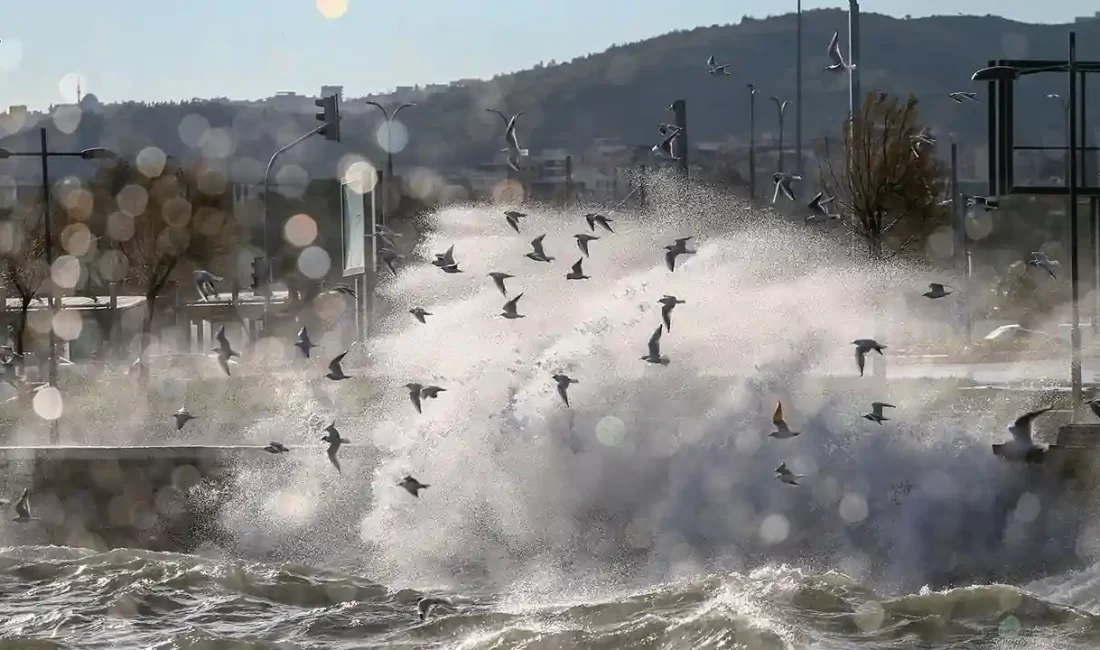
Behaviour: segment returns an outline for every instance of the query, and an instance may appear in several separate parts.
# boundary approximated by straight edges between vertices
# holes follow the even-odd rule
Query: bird
[[[498,110],[489,108],[485,110],[498,114],[505,122],[505,129],[504,136],[506,147],[500,151],[507,152],[507,161],[510,167],[516,171],[520,171],[518,163],[519,157],[529,155],[528,149],[520,149],[516,132],[516,122],[519,116],[525,114],[522,111],[514,115],[509,120],[504,114]]]
[[[951,92],[948,96],[954,101],[961,104],[966,100],[974,101],[981,103],[981,100],[977,98],[977,94],[974,92]]]
[[[783,415],[781,402],[777,402],[777,405],[773,415],[773,423],[778,429],[768,435],[778,439],[785,439],[794,437],[800,435],[800,432],[796,432],[791,430],[785,421]]]
[[[1045,270],[1052,278],[1056,279],[1055,268],[1060,266],[1060,262],[1050,259],[1049,256],[1041,252],[1032,252],[1031,257],[1027,262],[1027,266],[1033,266]]]
[[[521,212],[509,210],[504,212],[506,221],[518,234],[520,231],[519,224],[519,220],[527,216],[527,214]]]
[[[946,285],[939,283],[929,283],[930,290],[922,294],[925,297],[932,299],[938,299],[952,294],[953,292],[944,290]]]
[[[725,75],[727,76],[731,74],[728,69],[730,64],[716,64],[716,58],[712,55],[707,58],[708,74],[713,75]]]
[[[446,389],[435,385],[421,387],[420,393],[422,399],[434,399],[438,397],[439,393],[446,392]]]
[[[530,242],[532,248],[532,252],[526,254],[525,256],[535,261],[544,262],[552,262],[555,258],[546,255],[543,246],[543,241],[545,237],[545,233],[537,237]]]
[[[590,276],[584,275],[582,268],[583,258],[579,258],[575,264],[571,267],[571,271],[564,276],[569,280],[581,280],[590,279]]]
[[[423,597],[417,603],[417,609],[419,617],[421,621],[425,620],[434,608],[438,606],[450,607],[451,603],[445,599],[437,597]],[[428,487],[425,484],[420,487]]]
[[[570,384],[580,383],[575,379],[574,379],[563,373],[558,373],[551,376],[556,383],[558,393],[567,407],[570,406],[567,392]]]
[[[185,407],[181,407],[178,411],[174,413],[173,417],[175,421],[176,429],[178,431],[182,430],[183,426],[188,422],[194,419],[197,419],[188,412]]]
[[[927,129],[925,127],[920,133],[910,136],[910,141],[911,151],[915,157],[919,157],[921,147],[924,145],[934,146],[936,142],[936,139],[927,133]]]
[[[209,300],[212,295],[216,300],[219,296],[214,286],[214,282],[222,281],[223,278],[216,276],[205,270],[199,269],[193,272],[193,279],[197,290],[201,298],[204,302]]]
[[[652,147],[653,153],[660,153],[673,160],[679,160],[679,157],[675,156],[673,149],[673,141],[681,135],[682,130],[678,128],[674,128],[669,131],[658,144]]]
[[[456,265],[456,262],[454,258],[454,245],[452,244],[444,253],[440,254],[439,253],[435,254],[435,259],[430,263],[434,266],[442,268],[448,266]]]
[[[420,482],[415,478],[410,475],[407,475],[396,484],[404,489],[415,497],[419,497],[419,491],[430,487],[430,484],[424,484]]]
[[[374,233],[373,231],[374,236],[382,240],[382,244],[390,248],[396,248],[393,240],[397,238],[401,238],[402,234],[396,232],[384,224],[375,224]]]
[[[658,301],[662,306],[661,313],[661,317],[667,332],[671,332],[671,314],[676,305],[681,304],[685,304],[685,301],[677,298],[671,295],[665,295]]]
[[[440,267],[444,273],[451,274],[462,273],[456,262],[456,264],[452,264]]]
[[[648,349],[647,355],[640,358],[649,363],[658,364],[667,366],[670,362],[669,358],[660,354],[660,341],[662,333],[662,327],[659,325],[651,336],[648,342]]]
[[[851,343],[856,346],[855,351],[855,356],[861,377],[864,375],[865,361],[866,354],[873,350],[882,355],[886,346],[879,343],[872,339],[857,339]]]
[[[517,303],[524,294],[522,292],[505,303],[503,307],[502,316],[507,319],[511,319],[524,318],[525,316],[518,313],[517,308]]]
[[[963,195],[967,207],[981,206],[985,211],[996,210],[999,206],[999,200],[997,197],[989,196],[975,196]]]
[[[240,356],[237,352],[233,350],[225,332],[225,327],[223,324],[214,335],[219,347],[213,348],[217,355],[218,362],[228,377],[230,373],[228,362],[233,356]]]
[[[507,290],[505,284],[505,280],[516,276],[503,272],[490,272],[487,276],[491,278],[498,289],[503,296],[507,298]]]
[[[578,247],[581,250],[585,257],[589,257],[589,242],[601,239],[597,236],[590,235],[585,233],[573,235],[576,239]]]
[[[835,197],[831,197],[825,198],[823,192],[819,192],[810,200],[807,206],[811,213],[806,219],[807,222],[811,222],[826,221],[838,218],[838,216],[829,214],[826,206],[835,200]]]
[[[433,314],[420,307],[415,307],[409,310],[409,312],[412,315],[422,324],[426,323],[425,317],[433,315]]]
[[[776,172],[773,176],[775,187],[772,203],[776,202],[781,192],[789,201],[795,201],[795,195],[791,186],[792,181],[796,180],[801,181],[803,177],[783,172]]]
[[[687,242],[693,237],[689,236],[687,237],[679,238],[675,240],[674,244],[665,246],[666,252],[665,257],[666,265],[670,272],[674,271],[676,257],[682,254],[695,254],[697,251],[687,250]]]
[[[270,441],[263,449],[269,453],[273,454],[288,453],[289,449],[282,443],[275,441]]]
[[[329,443],[327,450],[327,455],[330,462],[338,471],[342,473],[341,467],[337,457],[337,454],[342,444],[351,441],[342,437],[336,427],[334,422],[323,430],[327,433],[321,440]]]
[[[614,220],[598,213],[588,213],[584,215],[587,223],[591,231],[594,231],[597,224],[609,232],[615,233],[609,224]]]
[[[1008,429],[1013,438],[1010,442],[991,445],[994,455],[1008,460],[1032,463],[1042,462],[1047,449],[1035,444],[1032,439],[1033,429],[1033,422],[1038,416],[1050,411],[1053,407],[1045,407],[1019,416]]]
[[[796,475],[787,468],[785,462],[778,466],[775,471],[777,479],[786,484],[798,486],[797,478],[801,478],[801,475]]]
[[[294,346],[301,350],[307,359],[310,357],[310,350],[318,346],[313,343],[309,337],[306,326],[303,326],[298,333]]]
[[[396,276],[397,274],[393,262],[403,260],[404,256],[398,253],[394,249],[383,247],[379,249],[379,255],[383,262],[391,272],[392,275]]]
[[[827,52],[829,57],[832,62],[830,66],[825,67],[824,70],[834,72],[842,72],[856,67],[854,64],[850,65],[846,63],[840,50],[839,37],[839,32],[835,31],[830,41]]]
[[[336,285],[329,290],[329,292],[334,293],[346,295],[354,299],[356,297],[356,293],[354,289],[350,287],[343,285]]]
[[[896,408],[894,405],[876,401],[872,403],[872,412],[861,416],[865,419],[877,422],[881,425],[885,421],[890,420],[883,415],[883,408]]]
[[[405,385],[409,392],[409,398],[418,414],[422,413],[421,392],[423,388],[423,385],[415,382],[410,382]]]
[[[30,488],[25,488],[15,504],[14,509],[17,516],[11,520],[20,523],[28,523],[38,518],[32,516],[30,508],[29,497]]]
[[[348,351],[344,351],[332,359],[328,365],[329,371],[325,377],[334,381],[338,381],[351,378],[344,373],[341,364]]]

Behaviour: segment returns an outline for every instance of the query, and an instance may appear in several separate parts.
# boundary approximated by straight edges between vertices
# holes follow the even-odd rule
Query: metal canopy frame
[[[996,80],[987,82],[989,195],[1069,196],[1070,192],[1069,184],[1057,185],[1015,185],[1015,151],[1068,151],[1070,143],[1060,146],[1016,145],[1014,129],[1015,87],[1016,80]],[[1075,150],[1081,162],[1077,165],[1076,195],[1083,197],[1100,197],[1100,184],[1093,183],[1096,179],[1089,171],[1087,152],[1100,151],[1100,147],[1088,145],[1086,79],[1089,74],[1100,74],[1100,62],[1074,61],[1078,76],[1077,109],[1079,141]],[[1019,69],[1023,75],[1052,73],[1066,76],[1069,60],[989,59],[988,67],[1002,66]]]

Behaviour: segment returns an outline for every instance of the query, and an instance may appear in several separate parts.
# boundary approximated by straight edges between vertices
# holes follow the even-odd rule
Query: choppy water
[[[227,400],[222,417],[239,417],[241,440],[317,443],[317,422],[337,419],[345,437],[374,446],[369,460],[345,458],[342,475],[333,473],[322,453],[291,455],[280,468],[241,468],[237,497],[224,511],[222,524],[237,534],[233,551],[209,549],[218,560],[123,550],[99,555],[79,550],[17,546],[0,553],[0,638],[12,647],[192,648],[303,647],[607,648],[1096,647],[1100,536],[1088,495],[1069,494],[1040,471],[1003,463],[989,452],[1021,405],[951,411],[956,396],[910,386],[903,393],[870,377],[825,385],[814,370],[853,366],[851,340],[876,335],[892,346],[908,337],[943,334],[946,317],[918,296],[941,272],[900,262],[870,270],[852,254],[847,238],[758,214],[715,197],[654,184],[652,196],[659,208],[651,215],[615,214],[616,234],[600,233],[583,268],[593,279],[569,283],[563,276],[580,254],[571,235],[586,230],[580,213],[533,209],[518,236],[497,209],[450,207],[431,217],[432,230],[398,277],[379,288],[391,311],[368,347],[350,352],[344,366],[373,383],[366,403],[354,382],[310,382],[274,388],[279,417],[258,421]],[[657,299],[669,292],[683,299],[661,344],[673,363],[658,368],[638,360],[659,318]],[[508,271],[524,320],[498,318],[503,300],[485,274]],[[691,233],[698,250],[670,274],[664,267],[662,246]],[[410,380],[449,389],[416,414],[403,387]],[[414,605],[424,593],[452,598],[457,606],[421,624]],[[780,441],[766,437],[776,399],[801,437]],[[463,274],[447,275],[423,262],[452,244]],[[561,370],[577,378],[568,410],[560,402],[549,375]],[[860,419],[875,399],[898,405],[883,427]],[[433,487],[416,500],[393,484],[407,472]],[[531,239],[544,232],[552,265],[524,259]],[[782,461],[803,477],[797,489],[775,482],[773,470]],[[423,326],[406,313],[415,305],[434,313]],[[217,405],[193,404],[209,422]],[[261,555],[271,564],[244,563]]]

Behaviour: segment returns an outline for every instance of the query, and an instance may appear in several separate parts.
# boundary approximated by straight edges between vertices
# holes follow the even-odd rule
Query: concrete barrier
[[[242,466],[269,468],[276,472],[306,455],[324,457],[325,445],[312,445],[305,447],[292,447],[288,454],[269,454],[260,446],[141,446],[119,447],[93,446],[0,447],[0,495],[14,501],[26,486],[31,489],[31,510],[39,520],[26,525],[9,522],[14,515],[11,505],[4,507],[4,516],[0,518],[0,543],[7,545],[51,544],[86,547],[101,550],[123,547],[188,553],[204,545],[232,544],[230,532],[221,528],[218,514],[239,488],[233,478]],[[341,447],[340,457],[352,461],[371,452],[370,445],[348,445]]]

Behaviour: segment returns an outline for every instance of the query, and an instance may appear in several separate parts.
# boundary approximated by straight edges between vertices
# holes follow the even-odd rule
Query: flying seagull
[[[404,488],[408,492],[415,497],[419,497],[419,491],[430,487],[430,484],[425,484],[421,483],[415,478],[410,475],[406,475],[397,485]]]
[[[311,348],[319,347],[310,340],[307,329],[304,325],[298,333],[294,346],[301,350],[305,357],[309,358]]]
[[[422,324],[426,323],[425,317],[433,315],[432,313],[427,311],[420,307],[415,307],[409,310],[409,312],[412,315]]]
[[[1042,462],[1046,449],[1035,444],[1032,439],[1033,431],[1033,421],[1040,415],[1050,410],[1050,406],[1024,414],[1018,417],[1008,429],[1014,439],[1008,443],[992,444],[993,453],[999,457],[1015,461],[1024,461],[1028,463],[1035,463]]]
[[[609,224],[614,220],[598,213],[589,213],[584,215],[590,230],[594,231],[597,224],[609,232],[615,233]]]
[[[216,299],[220,298],[214,286],[214,282],[222,281],[223,278],[216,276],[205,270],[200,269],[193,271],[193,279],[197,290],[202,300],[207,301],[212,297]]]
[[[504,280],[515,277],[513,275],[502,272],[489,272],[488,277],[492,278],[493,282],[504,297],[507,297],[507,291]]]
[[[1052,278],[1056,279],[1055,269],[1060,266],[1060,262],[1050,259],[1049,256],[1041,252],[1032,252],[1031,257],[1027,262],[1027,266],[1033,266],[1045,270]]]
[[[679,238],[675,240],[674,244],[665,246],[666,252],[665,257],[666,265],[670,272],[674,271],[676,257],[682,254],[694,254],[698,251],[687,250],[687,242],[693,237],[689,236],[687,237]]]
[[[445,599],[437,597],[426,597],[420,599],[417,603],[417,609],[419,617],[421,621],[425,620],[436,606],[450,607],[451,603]],[[420,488],[429,487],[425,485],[420,485]],[[405,478],[416,481],[410,477]],[[404,486],[404,481],[400,485]]]
[[[964,195],[965,202],[967,207],[982,206],[985,211],[996,210],[999,206],[999,199],[994,196],[972,196]]]
[[[563,373],[557,373],[552,376],[557,386],[557,391],[560,396],[567,407],[570,406],[567,390],[570,384],[580,383],[575,379],[574,379]]]
[[[38,518],[32,516],[29,501],[29,488],[25,488],[15,504],[14,509],[17,516],[11,520],[20,523],[28,523]]]
[[[519,224],[519,220],[526,217],[526,213],[510,210],[504,212],[506,221],[518,234],[520,231]]]
[[[510,167],[516,171],[520,171],[519,163],[519,157],[529,155],[528,149],[520,149],[516,132],[516,122],[518,117],[524,114],[522,111],[514,115],[509,120],[501,111],[494,109],[485,109],[489,112],[497,113],[506,123],[504,137],[506,144],[506,148],[500,150],[507,153],[507,161]]]
[[[707,58],[708,74],[713,75],[724,75],[728,76],[732,73],[728,70],[730,64],[717,64],[715,57],[712,55]]]
[[[669,131],[658,144],[652,147],[653,153],[660,153],[673,160],[679,160],[679,157],[675,156],[673,150],[673,142],[681,133],[681,129],[675,128]]]
[[[948,96],[957,103],[963,103],[967,100],[973,101],[981,103],[981,100],[977,98],[977,94],[974,92],[951,92]]]
[[[881,425],[883,421],[887,421],[890,419],[883,415],[883,408],[896,408],[894,405],[877,401],[872,403],[872,412],[861,416],[865,419],[877,422]]]
[[[803,177],[783,172],[776,172],[773,176],[773,181],[775,185],[775,189],[772,202],[774,204],[777,200],[781,192],[789,201],[796,201],[795,196],[791,184],[795,180],[801,181]]]
[[[409,398],[418,414],[422,413],[421,392],[423,388],[423,385],[415,382],[410,382],[405,385],[409,392]]]
[[[796,475],[787,468],[785,462],[778,466],[775,471],[777,479],[786,484],[798,486],[797,478],[801,478],[801,475]]]
[[[826,206],[835,200],[835,197],[825,197],[823,192],[819,192],[810,200],[807,206],[811,214],[805,218],[807,222],[815,222],[826,221],[838,218],[838,216],[829,214]]]
[[[543,246],[543,241],[545,237],[545,233],[537,237],[530,242],[532,248],[532,252],[526,254],[525,256],[535,261],[544,262],[549,262],[554,260],[555,258],[546,255]]]
[[[271,441],[263,449],[269,453],[274,454],[288,453],[289,450],[283,443],[275,441]]]
[[[937,299],[945,297],[952,294],[953,292],[944,290],[947,285],[940,283],[929,283],[930,290],[922,294],[924,296],[930,299]]]
[[[230,372],[228,363],[231,357],[240,356],[237,352],[233,350],[226,334],[224,325],[218,329],[215,335],[215,339],[218,343],[218,347],[213,349],[217,354],[218,362],[228,377]]]
[[[575,264],[571,267],[571,271],[564,276],[569,280],[581,280],[590,279],[590,276],[584,275],[582,268],[583,258],[579,258]]]
[[[454,258],[454,246],[453,244],[443,253],[439,253],[435,254],[435,259],[430,263],[434,266],[441,268],[457,264]]]
[[[392,275],[396,276],[397,274],[394,262],[404,260],[404,256],[398,253],[394,250],[386,247],[379,248],[379,255],[383,262],[391,272]]]
[[[329,371],[325,376],[329,379],[337,381],[351,378],[345,374],[342,368],[342,362],[348,351],[344,351],[332,359],[329,364]]]
[[[396,232],[384,224],[375,224],[374,236],[382,240],[383,245],[390,248],[395,248],[394,239],[403,237],[401,234]]]
[[[828,55],[832,63],[823,70],[834,72],[843,72],[856,66],[850,65],[846,63],[840,50],[839,37],[839,32],[835,30],[828,47]]]
[[[194,419],[197,419],[188,412],[185,407],[181,407],[178,411],[174,413],[173,417],[175,421],[176,429],[178,431],[182,430],[183,426],[188,422]]]
[[[420,393],[422,399],[436,399],[441,392],[446,392],[446,389],[435,385],[421,387]]]
[[[800,432],[792,431],[784,419],[783,415],[781,402],[777,402],[777,405],[773,415],[773,423],[776,427],[776,431],[770,433],[769,436],[779,439],[788,439],[800,435]]]
[[[581,250],[585,257],[589,257],[589,242],[601,239],[597,236],[590,235],[585,233],[573,235],[576,239],[578,247]]]
[[[640,358],[649,363],[658,364],[667,366],[670,362],[669,358],[661,355],[660,348],[660,341],[662,333],[662,327],[658,326],[648,341],[648,345],[647,354]]]
[[[671,295],[665,295],[658,301],[662,306],[661,313],[661,317],[667,332],[671,332],[671,314],[676,305],[681,304],[685,304],[685,301],[677,298]]]
[[[855,351],[855,355],[861,378],[864,373],[866,354],[872,351],[877,351],[881,356],[886,346],[880,344],[872,339],[857,339],[851,343],[856,346]]]
[[[517,303],[524,294],[522,292],[505,303],[503,307],[502,316],[507,319],[511,319],[524,318],[525,316],[518,313],[517,308]]]
[[[321,440],[329,443],[327,450],[327,455],[330,462],[338,471],[342,473],[340,464],[337,458],[337,454],[342,444],[351,441],[342,437],[336,427],[334,422],[325,428],[326,435]]]

